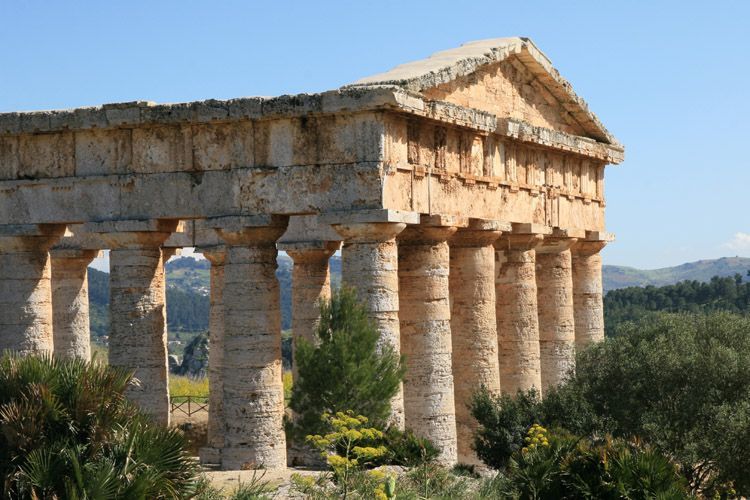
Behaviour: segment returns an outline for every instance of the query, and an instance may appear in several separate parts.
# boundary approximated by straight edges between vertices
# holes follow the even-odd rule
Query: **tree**
[[[326,427],[321,417],[324,413],[349,412],[365,416],[373,426],[384,427],[391,410],[390,400],[397,393],[405,371],[403,361],[390,345],[380,345],[378,332],[364,308],[357,300],[353,291],[348,289],[342,289],[335,293],[329,302],[320,305],[321,319],[316,332],[318,346],[301,339],[297,346],[294,358],[297,363],[298,376],[293,388],[290,407],[295,413],[295,420],[288,425],[292,438],[301,442],[308,434],[320,434]]]
[[[750,430],[750,337],[750,318],[721,312],[706,314],[651,314],[636,322],[625,323],[618,328],[616,336],[589,348],[577,356],[576,372],[566,384],[548,391],[543,401],[529,402],[528,394],[494,399],[481,392],[477,395],[473,413],[480,425],[477,436],[477,452],[484,461],[493,466],[504,465],[511,454],[519,450],[518,429],[536,420],[547,427],[562,428],[579,435],[594,439],[610,434],[618,438],[642,440],[678,463],[693,492],[703,494],[725,491],[733,485],[739,494],[750,495],[750,448],[746,445]]]
[[[47,357],[23,357],[6,353],[0,360],[0,475],[3,498],[156,498],[189,498],[195,495],[200,487],[197,464],[184,452],[185,441],[179,431],[155,426],[124,398],[124,391],[131,382],[131,374],[95,363],[89,363],[79,360],[58,360]]]

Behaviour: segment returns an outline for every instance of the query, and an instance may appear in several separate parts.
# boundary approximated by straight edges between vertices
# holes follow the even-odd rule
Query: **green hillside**
[[[736,296],[727,291],[735,282],[734,275],[746,276],[750,268],[750,259],[735,257],[700,261],[669,268],[644,270],[621,266],[603,266],[604,291],[619,291],[607,294],[605,305],[609,324],[629,319],[649,310],[686,310],[725,309],[745,311],[746,307],[742,301],[745,288],[740,287]],[[184,257],[167,263],[167,316],[170,339],[189,340],[195,333],[207,330],[208,326],[210,283],[210,265],[208,261]],[[92,336],[97,337],[108,334],[108,274],[89,268],[89,287]],[[282,329],[291,329],[291,282],[292,260],[282,253],[278,259],[277,275],[281,289]],[[341,275],[341,257],[335,256],[330,260],[333,286],[339,286]],[[712,277],[732,277],[728,280],[712,281]],[[667,286],[686,281],[690,283],[671,288]]]
[[[723,277],[732,276],[736,274],[745,275],[750,269],[750,258],[734,257],[726,257],[712,260],[702,260],[671,267],[649,270],[643,270],[630,267],[607,265],[603,266],[603,285],[605,292],[615,289],[636,286],[665,286],[688,280],[707,282],[714,276]]]

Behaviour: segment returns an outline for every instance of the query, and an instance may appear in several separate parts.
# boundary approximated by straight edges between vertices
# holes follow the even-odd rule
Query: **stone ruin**
[[[89,357],[87,266],[102,248],[110,250],[110,364],[133,370],[141,385],[129,389],[129,397],[164,425],[170,420],[166,338],[164,262],[181,247],[197,247],[211,263],[209,438],[200,459],[233,470],[249,463],[281,468],[287,464],[281,355],[279,289],[274,273],[279,249],[293,257],[293,336],[312,338],[320,300],[330,295],[328,258],[341,248],[343,283],[355,287],[381,334],[381,339],[406,355],[408,371],[401,391],[393,400],[392,422],[436,443],[442,463],[476,462],[471,447],[472,420],[466,407],[472,391],[481,384],[497,394],[535,387],[541,391],[562,381],[573,367],[575,350],[604,338],[600,250],[613,238],[605,230],[604,165],[621,163],[624,151],[529,38],[505,38],[473,42],[324,93],[162,105],[138,101],[63,111],[0,114],[0,348],[29,353],[53,352],[59,357]]]

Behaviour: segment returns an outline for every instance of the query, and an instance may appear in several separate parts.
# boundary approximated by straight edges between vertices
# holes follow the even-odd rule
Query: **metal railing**
[[[188,416],[191,416],[202,411],[208,411],[208,397],[204,396],[175,396],[170,398],[171,413],[180,412]]]

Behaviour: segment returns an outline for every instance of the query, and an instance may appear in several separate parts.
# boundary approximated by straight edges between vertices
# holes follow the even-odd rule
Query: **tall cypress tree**
[[[320,305],[321,319],[316,332],[317,346],[302,339],[298,342],[294,357],[298,372],[289,407],[295,412],[295,421],[290,423],[291,437],[301,442],[305,435],[319,433],[326,429],[320,416],[325,412],[350,411],[368,417],[373,425],[384,426],[390,413],[390,400],[397,392],[405,372],[403,360],[392,347],[379,345],[379,333],[351,289],[342,289],[332,295],[331,301]]]

